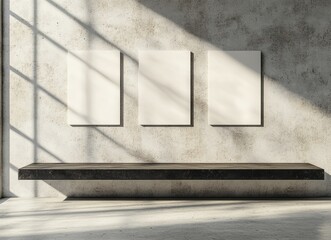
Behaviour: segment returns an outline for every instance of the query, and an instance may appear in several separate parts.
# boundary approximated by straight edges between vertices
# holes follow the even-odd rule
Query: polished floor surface
[[[126,240],[151,239],[155,240],[164,239],[187,239],[191,240],[226,239],[301,239],[323,239],[327,240],[331,239],[331,199],[285,200],[122,200],[91,200],[38,198],[32,199],[12,198],[10,199],[0,199],[0,239],[19,239],[30,240],[59,239],[63,240],[78,239],[112,239]]]

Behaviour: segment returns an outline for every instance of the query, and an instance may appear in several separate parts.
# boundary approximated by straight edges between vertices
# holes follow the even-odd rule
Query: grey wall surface
[[[5,20],[4,38],[5,43],[4,74],[4,156],[3,173],[4,195],[25,197],[42,196],[126,196],[181,197],[186,196],[207,197],[216,196],[220,197],[317,196],[331,196],[331,139],[330,135],[331,119],[330,63],[331,59],[331,1],[315,0],[282,1],[276,0],[264,1],[260,0],[222,1],[195,0],[169,1],[143,0],[101,0],[97,1],[77,0],[6,0],[4,8]],[[309,162],[325,169],[327,178],[322,181],[17,181],[17,169],[33,162],[240,162]],[[66,76],[67,72],[66,57],[68,51],[89,49],[102,50],[120,49],[124,56],[124,127],[72,127],[66,124],[67,99]],[[189,50],[194,53],[194,127],[142,127],[137,124],[137,62],[138,49],[172,49]],[[259,50],[263,53],[264,107],[264,118],[263,127],[211,127],[207,121],[207,50]]]
[[[0,136],[0,140],[2,143],[2,84],[3,80],[2,75],[2,42],[3,44],[2,39],[2,0],[0,3],[0,13],[1,11],[0,18],[0,57],[0,81],[1,79],[0,86],[0,132],[1,132]],[[2,145],[1,143],[0,150],[0,199],[2,196],[2,172],[3,174],[2,167]]]

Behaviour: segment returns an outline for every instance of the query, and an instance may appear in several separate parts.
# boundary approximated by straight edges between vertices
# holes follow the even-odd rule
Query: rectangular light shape
[[[166,51],[149,50],[151,51],[140,51],[139,55],[138,98],[139,124],[144,125],[191,125],[191,51],[178,51],[174,50]]]
[[[67,80],[68,120],[69,125],[121,125],[121,52],[116,50],[106,51],[90,51],[76,51],[68,53],[67,61],[68,67]]]
[[[262,123],[262,101],[261,56],[261,51],[208,51],[208,120],[210,125],[247,125],[260,126]]]

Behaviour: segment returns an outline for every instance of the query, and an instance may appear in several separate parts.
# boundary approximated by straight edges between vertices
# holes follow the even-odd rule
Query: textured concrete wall
[[[0,18],[0,57],[0,81],[1,79],[0,86],[0,134],[0,141],[2,144],[2,84],[3,80],[2,75],[2,37],[2,0],[0,3],[0,13],[1,11]],[[2,167],[2,145],[1,143],[0,150],[0,199],[2,196],[2,172],[3,174]]]
[[[4,196],[58,196],[63,194],[73,196],[294,196],[331,196],[331,140],[330,135],[331,121],[330,116],[331,40],[331,1],[305,0],[292,1],[264,0],[218,1],[195,0],[169,1],[143,0],[136,1],[112,0],[87,1],[83,0],[10,0],[6,0],[4,10],[6,27],[5,31],[4,130]],[[17,181],[17,169],[32,162],[309,162],[326,169],[326,181],[120,181]],[[71,127],[66,124],[67,97],[66,80],[66,55],[68,51],[86,49],[120,49],[124,55],[124,127]],[[137,124],[137,55],[139,49],[176,49],[189,50],[194,53],[194,127],[142,127]],[[209,49],[236,50],[261,50],[263,55],[264,93],[264,127],[210,127],[207,122],[207,53]]]

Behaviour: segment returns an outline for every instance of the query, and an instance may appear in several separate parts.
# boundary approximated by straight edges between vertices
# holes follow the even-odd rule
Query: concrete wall
[[[3,43],[2,40],[2,0],[0,3],[0,42],[0,134],[0,142],[2,142],[2,84],[3,80],[2,75],[2,48],[3,50],[2,43]],[[2,196],[2,172],[3,174],[2,167],[2,145],[1,143],[0,150],[0,199]]]
[[[10,0],[6,0],[4,10],[6,27],[5,31],[4,128],[4,195],[25,197],[38,196],[196,196],[331,196],[331,140],[330,136],[331,120],[330,64],[331,60],[331,1],[313,0],[284,1],[274,0],[209,1],[203,0],[162,1],[150,0],[101,0],[97,1],[77,0]],[[326,181],[101,181],[17,181],[17,169],[33,162],[308,162],[326,169]],[[66,124],[67,97],[66,82],[66,55],[68,51],[86,49],[120,49],[124,56],[124,127],[71,127]],[[184,49],[194,52],[194,127],[142,127],[137,124],[137,55],[139,49]],[[263,55],[264,93],[264,127],[213,127],[207,124],[207,53],[209,49],[234,50],[261,50]]]

